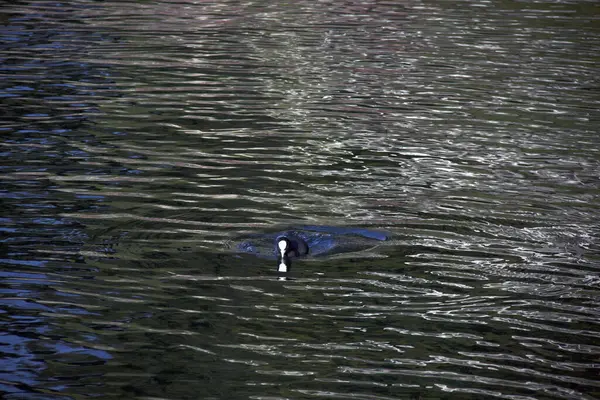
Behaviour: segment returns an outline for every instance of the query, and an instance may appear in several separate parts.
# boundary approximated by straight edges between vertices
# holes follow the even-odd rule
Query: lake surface
[[[1,254],[0,259],[0,391],[6,400],[110,398],[143,399],[600,399],[600,3],[593,1],[165,1],[16,1],[0,3]],[[239,251],[239,243],[300,225],[385,232],[387,240],[295,262],[289,277],[278,276],[275,261]]]

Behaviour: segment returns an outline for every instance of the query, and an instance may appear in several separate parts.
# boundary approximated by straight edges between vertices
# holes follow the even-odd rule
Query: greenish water
[[[600,165],[599,113],[600,7],[596,2],[388,2],[76,1],[18,1],[0,4],[0,210],[0,392],[7,400],[110,398],[157,399],[599,399]],[[296,262],[285,280],[276,274],[276,261],[241,251],[238,244],[301,225],[386,232],[388,239],[376,243],[335,233],[331,238],[336,248]]]

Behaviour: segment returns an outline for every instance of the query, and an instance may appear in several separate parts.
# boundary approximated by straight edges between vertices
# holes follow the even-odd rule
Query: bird
[[[292,234],[284,234],[277,237],[275,241],[276,245],[278,272],[287,273],[291,267],[291,258],[304,256],[308,254],[309,250],[308,244],[301,238]]]

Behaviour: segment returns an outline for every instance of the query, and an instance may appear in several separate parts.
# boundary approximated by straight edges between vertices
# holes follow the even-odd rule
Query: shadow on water
[[[515,3],[350,1],[346,2],[129,2],[76,0],[68,2],[20,1],[0,4],[1,247],[0,258],[0,391],[5,399],[156,398],[183,399],[306,399],[310,398],[357,399],[599,399],[599,184],[597,71],[600,9],[594,2]],[[314,249],[284,277],[276,273],[272,241],[290,226]]]

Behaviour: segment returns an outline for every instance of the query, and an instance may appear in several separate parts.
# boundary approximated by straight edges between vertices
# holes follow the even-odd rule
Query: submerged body
[[[241,240],[234,245],[235,251],[251,254],[265,258],[277,258],[277,271],[285,273],[290,271],[291,261],[294,258],[309,256],[312,258],[334,256],[338,256],[343,253],[355,253],[374,248],[390,238],[387,233],[361,228],[357,228],[326,226],[312,226],[301,226],[273,233],[261,233],[253,234]]]

